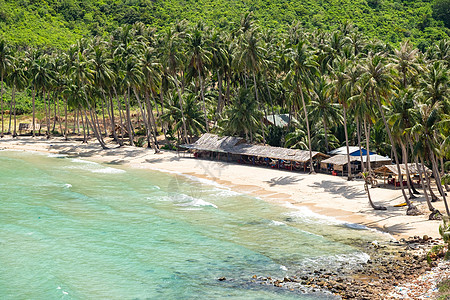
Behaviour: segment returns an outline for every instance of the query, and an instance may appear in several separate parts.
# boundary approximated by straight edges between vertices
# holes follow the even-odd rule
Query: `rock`
[[[224,281],[227,279],[225,277],[221,277],[217,279],[220,281]]]

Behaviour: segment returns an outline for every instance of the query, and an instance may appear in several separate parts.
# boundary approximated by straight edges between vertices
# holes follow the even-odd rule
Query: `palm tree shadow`
[[[293,176],[281,176],[279,177],[275,177],[269,180],[270,181],[264,181],[267,183],[271,186],[282,185],[287,185],[296,183],[302,180],[303,179]]]
[[[344,183],[345,182],[339,183],[341,182],[323,180],[320,182],[315,182],[309,187],[312,187],[316,189],[322,189],[329,193],[334,194],[340,195],[348,199],[353,199],[356,197],[365,197],[366,193],[355,187],[349,186]]]

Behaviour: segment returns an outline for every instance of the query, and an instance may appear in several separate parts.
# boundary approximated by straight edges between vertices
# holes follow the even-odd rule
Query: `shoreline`
[[[435,238],[439,237],[438,228],[441,221],[429,221],[425,199],[421,194],[419,198],[414,199],[414,203],[425,214],[418,216],[406,216],[406,209],[402,207],[394,207],[393,205],[403,202],[400,190],[379,187],[370,189],[374,202],[388,207],[387,211],[375,211],[369,206],[362,180],[347,181],[345,178],[318,173],[314,175],[275,169],[217,161],[203,160],[192,158],[185,158],[173,151],[162,150],[161,154],[156,154],[150,149],[126,146],[119,148],[115,145],[109,145],[115,147],[103,151],[96,142],[85,144],[72,140],[66,141],[62,138],[52,138],[48,140],[44,137],[22,137],[14,138],[6,137],[0,140],[0,149],[64,154],[82,157],[86,159],[113,165],[122,165],[140,169],[147,169],[170,173],[174,173],[209,180],[237,192],[247,194],[277,205],[288,205],[295,209],[305,207],[316,214],[336,219],[340,221],[357,224],[389,234],[397,239],[426,235]],[[444,205],[442,201],[433,203],[440,211],[444,211]]]
[[[310,175],[302,173],[222,162],[183,157],[172,151],[164,151],[160,154],[154,154],[152,150],[127,146],[102,150],[97,143],[83,144],[77,141],[65,141],[61,138],[53,138],[49,140],[42,138],[21,137],[16,139],[8,138],[0,139],[0,150],[13,151],[30,151],[47,154],[61,154],[80,158],[113,166],[124,166],[136,169],[156,171],[175,174],[210,185],[214,185],[231,191],[256,197],[273,204],[285,206],[291,209],[308,209],[311,213],[326,218],[332,218],[346,225],[361,225],[380,234],[386,233],[390,235],[391,241],[379,243],[375,241],[366,245],[354,245],[370,255],[369,262],[353,268],[343,265],[335,270],[309,270],[309,274],[299,269],[297,276],[275,279],[259,274],[249,279],[249,281],[281,288],[292,288],[302,290],[304,286],[314,289],[328,291],[345,299],[397,299],[404,296],[417,295],[418,291],[430,295],[436,295],[436,284],[440,279],[432,275],[441,273],[450,276],[450,263],[434,263],[431,269],[426,263],[425,255],[432,245],[442,242],[439,238],[438,229],[439,221],[427,221],[427,214],[419,216],[406,216],[406,209],[392,207],[401,200],[401,190],[377,188],[371,189],[372,198],[390,197],[392,198],[376,202],[389,207],[387,211],[375,211],[371,209],[366,198],[362,181],[348,181],[344,178],[323,174]],[[416,205],[425,203],[420,198],[413,201]],[[393,237],[400,241],[392,241]],[[437,206],[442,211],[443,207]],[[385,230],[392,228],[397,230]]]

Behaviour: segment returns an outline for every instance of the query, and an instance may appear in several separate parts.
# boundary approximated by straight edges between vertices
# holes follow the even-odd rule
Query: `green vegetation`
[[[108,148],[105,138],[110,137],[121,146],[125,144],[151,147],[158,153],[160,145],[158,137],[163,135],[167,144],[189,143],[204,132],[243,136],[249,141],[308,150],[310,159],[306,167],[313,173],[312,150],[327,152],[332,148],[343,145],[357,145],[393,157],[400,175],[400,163],[413,162],[431,167],[439,193],[437,197],[430,188],[431,180],[427,173],[421,174],[428,184],[422,186],[432,218],[442,215],[430,203],[441,195],[449,215],[445,190],[450,190],[447,183],[450,148],[450,109],[449,92],[450,40],[442,40],[434,44],[423,54],[407,40],[395,48],[384,42],[368,40],[352,23],[345,23],[332,32],[306,31],[296,25],[287,28],[285,33],[263,30],[250,14],[246,14],[232,29],[206,27],[202,22],[195,23],[179,22],[166,31],[156,31],[142,23],[118,27],[111,35],[80,40],[66,50],[15,49],[5,41],[0,41],[0,94],[1,134],[17,135],[17,120],[22,112],[31,112],[30,124],[41,124],[41,130],[31,125],[33,136],[40,133],[68,135],[82,133],[85,143],[92,133],[103,148]],[[408,207],[407,214],[418,214],[410,199],[415,197],[410,182],[399,179],[401,190]],[[275,130],[263,120],[267,115],[280,113],[289,115],[288,126]],[[362,170],[368,187],[373,176],[368,163]],[[370,199],[373,209],[383,209]],[[351,170],[347,178],[352,179]]]
[[[229,29],[235,27],[243,13],[251,11],[264,29],[285,32],[290,24],[298,24],[308,30],[333,30],[347,21],[352,21],[368,38],[376,38],[397,45],[404,39],[409,39],[422,50],[438,40],[449,37],[449,0],[324,0],[289,1],[285,0],[183,0],[179,1],[169,0],[49,0],[45,1],[27,0],[1,0],[0,5],[0,31],[8,41],[21,45],[48,46],[66,49],[79,38],[98,35],[105,36],[121,25],[142,22],[158,29],[168,29],[179,20],[188,20],[193,23],[201,21],[207,25],[223,29]]]

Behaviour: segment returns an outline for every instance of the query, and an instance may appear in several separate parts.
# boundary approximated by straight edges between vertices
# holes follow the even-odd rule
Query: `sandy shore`
[[[238,192],[250,194],[271,202],[283,205],[289,203],[293,205],[307,207],[316,213],[336,218],[351,223],[356,223],[387,232],[398,238],[427,235],[433,237],[439,237],[438,228],[440,221],[428,221],[429,214],[423,195],[413,201],[425,214],[418,216],[406,216],[406,208],[393,206],[403,202],[400,190],[391,188],[370,188],[373,202],[387,207],[387,211],[374,211],[369,205],[362,181],[358,180],[348,182],[345,178],[322,174],[310,175],[306,174],[259,167],[190,158],[171,151],[165,151],[159,154],[154,154],[152,150],[125,146],[120,148],[112,144],[110,150],[102,150],[96,142],[92,141],[87,145],[77,141],[65,141],[60,138],[53,138],[49,140],[42,138],[20,137],[13,139],[5,136],[0,142],[0,149],[60,153],[81,156],[89,160],[138,168],[145,168],[171,172],[177,172],[213,180]],[[441,212],[445,211],[443,201],[434,204]]]

